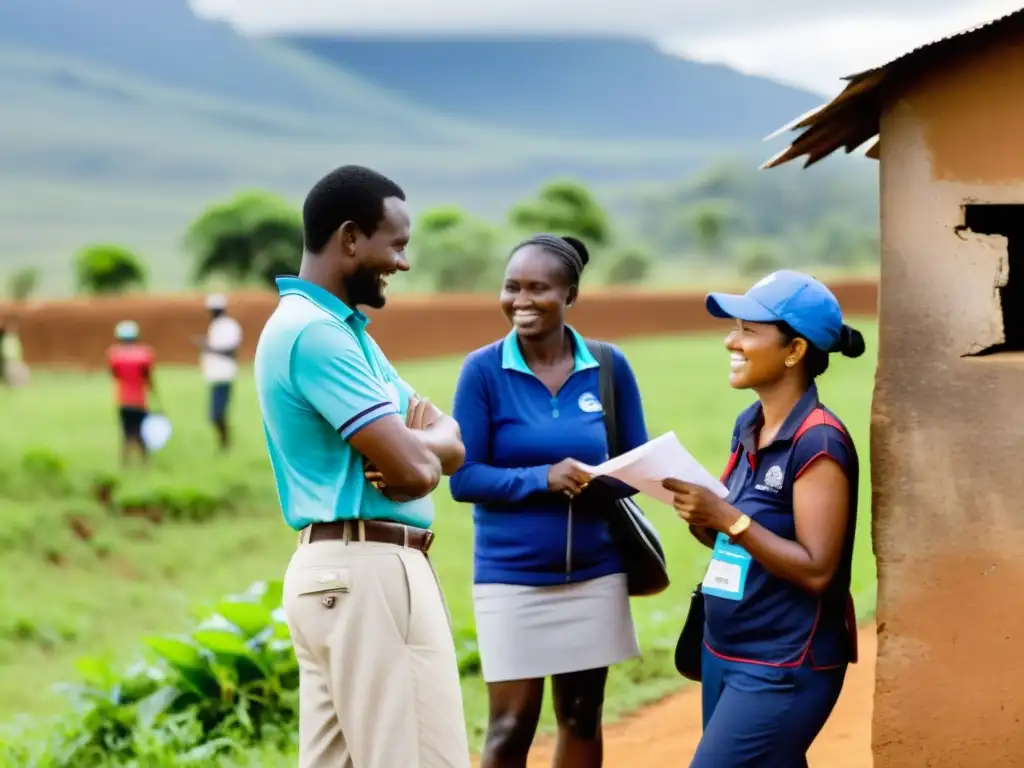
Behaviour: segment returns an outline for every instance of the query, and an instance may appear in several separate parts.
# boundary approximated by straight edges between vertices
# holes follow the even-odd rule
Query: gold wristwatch
[[[742,534],[750,527],[752,520],[747,514],[742,514],[727,530],[728,537],[733,541]]]

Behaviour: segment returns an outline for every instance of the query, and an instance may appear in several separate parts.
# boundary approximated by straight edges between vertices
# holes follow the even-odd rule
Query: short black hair
[[[547,233],[540,233],[534,235],[515,246],[510,253],[509,258],[521,249],[528,246],[538,246],[559,260],[568,286],[578,286],[583,272],[589,261],[589,253],[584,243],[577,238],[568,236],[561,237]]]
[[[353,221],[366,236],[373,236],[384,216],[384,200],[393,197],[405,201],[405,193],[399,185],[384,175],[365,167],[356,165],[344,165],[333,170],[320,179],[311,189],[305,199],[302,211],[304,246],[307,251],[316,254],[322,250],[334,232],[347,221]]]

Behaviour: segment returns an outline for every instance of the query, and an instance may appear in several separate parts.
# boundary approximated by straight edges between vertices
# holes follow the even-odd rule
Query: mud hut
[[[914,50],[889,63],[847,78],[848,84],[837,98],[783,128],[801,131],[790,146],[764,164],[770,168],[804,156],[808,166],[843,148],[847,153],[862,147],[879,163],[881,232],[880,343],[871,421],[871,475],[873,486],[873,541],[878,563],[878,653],[872,743],[876,766],[1024,766],[1024,470],[1015,461],[1024,441],[1024,9],[1008,16]]]

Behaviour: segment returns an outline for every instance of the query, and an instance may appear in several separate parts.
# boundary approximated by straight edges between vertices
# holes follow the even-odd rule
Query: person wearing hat
[[[764,278],[743,295],[709,293],[705,305],[712,316],[734,322],[724,343],[731,356],[729,382],[733,388],[754,390],[758,399],[737,417],[731,440],[731,454],[722,478],[730,493],[724,499],[700,487],[672,478],[662,484],[674,494],[674,508],[696,538],[713,552],[702,586],[705,616],[702,670],[703,735],[690,766],[697,768],[805,766],[807,750],[827,720],[841,692],[848,664],[856,661],[856,624],[850,588],[860,464],[854,443],[840,419],[821,403],[815,381],[827,369],[832,352],[858,358],[865,350],[863,335],[844,323],[841,307],[829,288],[808,275],[783,269]]]
[[[238,371],[237,352],[242,340],[242,330],[240,324],[226,313],[227,300],[225,295],[217,293],[206,296],[205,305],[211,317],[206,336],[193,338],[193,342],[202,349],[200,362],[204,377],[210,386],[210,419],[216,431],[220,449],[225,452],[229,448],[230,439],[227,421],[227,412],[232,386]]]
[[[117,385],[116,392],[122,435],[122,463],[127,464],[132,448],[136,450],[144,463],[148,457],[148,452],[141,434],[142,424],[148,412],[147,394],[156,392],[153,374],[155,355],[152,348],[140,342],[139,326],[134,321],[126,320],[118,323],[114,331],[116,343],[108,348],[107,357],[109,369]]]

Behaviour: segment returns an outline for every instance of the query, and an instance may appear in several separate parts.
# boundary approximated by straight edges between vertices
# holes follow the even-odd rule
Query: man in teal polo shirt
[[[437,579],[426,554],[432,539],[433,508],[428,496],[442,477],[460,468],[464,452],[457,424],[420,397],[401,379],[366,330],[368,319],[356,307],[383,308],[388,277],[410,268],[405,253],[411,223],[402,188],[378,173],[358,166],[343,166],[326,175],[311,189],[302,208],[305,245],[299,276],[279,278],[280,302],[260,335],[255,360],[255,374],[268,449],[285,520],[299,535],[299,545],[284,576],[284,608],[300,668],[300,766],[307,768],[468,768],[469,758],[451,626]]]

